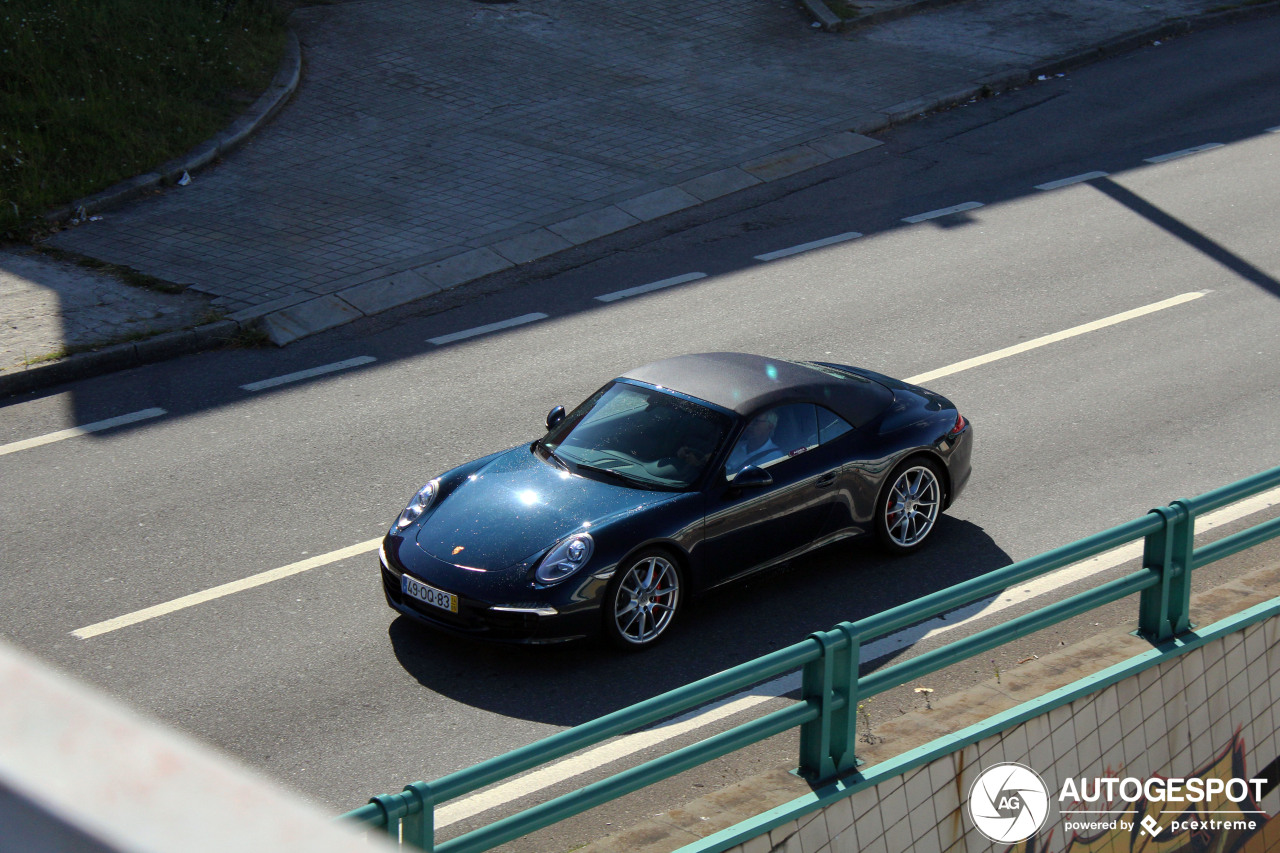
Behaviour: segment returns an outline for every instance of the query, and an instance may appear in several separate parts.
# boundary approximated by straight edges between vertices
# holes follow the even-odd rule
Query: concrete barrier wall
[[[352,827],[336,823],[331,815],[229,759],[147,719],[0,641],[0,853],[231,853],[238,850],[277,853],[369,853],[395,848]]]
[[[710,837],[685,849],[728,849],[736,853],[951,853],[955,851],[1011,850],[1026,853],[1216,850],[1220,853],[1258,853],[1280,850],[1280,793],[1275,786],[1280,735],[1280,600],[1258,605],[1177,642],[1132,658],[948,738],[957,747],[940,755],[937,741],[870,769],[864,779],[829,789],[756,818],[759,829],[806,808],[812,810],[733,846],[721,846],[733,831]],[[1004,762],[1016,762],[1035,770],[1047,787],[1047,814],[1042,828],[1027,840],[993,842],[975,827],[971,800],[987,815],[998,815],[987,827],[1008,827],[1024,813],[1033,818],[1035,792],[1001,804],[984,797],[992,782],[974,791],[974,784],[985,769]],[[1233,796],[1249,791],[1238,803],[1219,793],[1208,803],[1127,802],[1123,794],[1154,777],[1219,779]],[[1180,793],[1205,791],[1204,781],[1184,785]],[[1096,791],[1102,792],[1099,803],[1075,801]],[[1080,831],[1079,822],[1097,825]],[[1156,822],[1144,829],[1144,817]]]

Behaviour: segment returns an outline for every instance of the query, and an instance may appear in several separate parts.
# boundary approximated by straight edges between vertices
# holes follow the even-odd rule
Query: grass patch
[[[230,348],[263,348],[272,344],[268,333],[260,324],[254,323],[241,326],[240,330],[227,342],[226,346]]]
[[[839,17],[843,20],[850,20],[858,18],[863,14],[859,7],[845,0],[825,0],[827,7]]]
[[[273,0],[0,0],[0,235],[22,239],[40,226],[44,212],[152,169],[217,133],[266,89],[278,66],[285,38],[285,9]]]
[[[23,366],[31,366],[43,363],[60,360],[73,354],[68,347],[37,356],[25,358],[19,363]]]

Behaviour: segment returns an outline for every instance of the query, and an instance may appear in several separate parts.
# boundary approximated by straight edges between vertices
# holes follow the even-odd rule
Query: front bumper
[[[493,604],[451,589],[443,589],[457,597],[459,611],[455,613],[419,601],[401,592],[401,577],[406,571],[394,554],[394,548],[383,547],[380,552],[380,569],[384,594],[390,608],[421,623],[450,634],[495,642],[534,644],[554,643],[580,639],[597,633],[600,625],[599,607],[575,607],[571,612],[563,612],[548,604]],[[410,571],[411,576],[439,588],[439,582]]]

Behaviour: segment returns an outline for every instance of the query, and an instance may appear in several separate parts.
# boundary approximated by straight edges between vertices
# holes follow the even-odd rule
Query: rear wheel
[[[605,632],[611,642],[622,648],[636,650],[649,647],[665,636],[682,603],[679,570],[675,560],[665,550],[649,549],[634,555],[618,570],[608,588],[603,616]]]
[[[939,466],[929,458],[919,457],[908,461],[895,470],[878,502],[876,516],[876,527],[879,540],[886,549],[898,553],[910,552],[921,546],[932,531],[941,512],[944,502],[943,480]]]

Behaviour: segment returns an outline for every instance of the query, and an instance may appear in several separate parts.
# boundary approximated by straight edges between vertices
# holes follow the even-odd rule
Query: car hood
[[[644,490],[572,475],[538,458],[524,445],[503,453],[453,489],[420,526],[416,536],[417,545],[433,558],[478,571],[495,571],[518,566],[576,530],[591,530],[607,519],[628,514],[677,498],[679,493]]]

